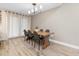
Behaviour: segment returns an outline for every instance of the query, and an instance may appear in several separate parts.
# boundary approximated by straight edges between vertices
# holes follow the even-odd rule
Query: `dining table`
[[[39,32],[41,31],[37,32],[38,34],[44,36],[44,39],[42,40],[43,44],[42,48],[44,49],[49,46],[49,40],[48,35],[51,33],[47,32]]]

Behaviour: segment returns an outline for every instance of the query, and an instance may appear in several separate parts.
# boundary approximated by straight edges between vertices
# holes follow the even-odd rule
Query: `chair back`
[[[33,33],[29,30],[28,31],[28,35],[31,39],[33,37]]]
[[[27,36],[28,36],[28,32],[24,29],[24,35]]]
[[[46,29],[45,32],[50,32],[50,30],[48,29]]]
[[[41,29],[40,28],[40,32],[43,32],[45,30]]]
[[[40,38],[41,37],[37,34],[33,34],[33,39],[35,42],[39,42]]]

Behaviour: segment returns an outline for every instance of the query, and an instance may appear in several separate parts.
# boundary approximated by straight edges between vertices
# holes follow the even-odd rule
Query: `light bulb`
[[[28,11],[28,15],[29,14],[32,12]]]
[[[31,8],[31,12],[34,12],[33,8],[32,10]]]
[[[35,7],[35,11],[38,11],[37,7],[36,9]]]
[[[44,8],[42,7],[44,6],[40,5],[40,9]]]

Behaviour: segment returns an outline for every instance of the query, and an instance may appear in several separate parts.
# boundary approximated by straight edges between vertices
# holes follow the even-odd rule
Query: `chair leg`
[[[50,46],[50,41],[48,39],[49,44]]]
[[[31,39],[31,45],[33,45],[33,41]]]
[[[36,44],[34,41],[34,47],[35,49],[35,44]]]
[[[30,38],[28,41],[30,45]]]
[[[40,42],[39,40],[38,49],[39,51],[40,49]]]
[[[0,43],[0,48],[1,46],[1,41]]]

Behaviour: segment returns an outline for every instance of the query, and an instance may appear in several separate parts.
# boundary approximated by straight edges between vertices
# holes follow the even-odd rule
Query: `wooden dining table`
[[[44,43],[43,46],[43,48],[45,48],[49,46],[49,42],[48,39],[49,41],[48,35],[51,33],[45,32],[39,32],[41,31],[37,32],[38,34],[44,36],[44,38],[42,42]]]
[[[38,31],[36,32],[40,35],[46,36],[50,34],[51,33],[45,32]],[[31,30],[32,33],[35,31]]]

